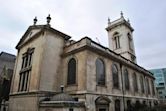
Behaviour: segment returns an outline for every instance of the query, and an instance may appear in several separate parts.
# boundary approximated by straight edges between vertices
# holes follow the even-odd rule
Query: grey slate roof
[[[16,58],[16,56],[5,52],[1,52],[0,55],[0,59],[2,60],[14,62]]]

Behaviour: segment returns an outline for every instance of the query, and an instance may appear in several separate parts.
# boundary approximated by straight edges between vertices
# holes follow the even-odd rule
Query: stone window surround
[[[103,59],[101,58],[97,58],[95,63],[96,69],[96,81],[98,86],[105,86],[106,84],[106,70],[105,72],[106,68],[105,70],[105,64]],[[101,62],[101,64],[99,64],[103,66],[103,68],[102,75],[105,77],[101,78],[101,74],[99,78],[98,75],[99,77],[98,73],[99,75],[99,71],[97,67],[98,67],[97,64],[97,62]],[[100,66],[100,67],[101,67],[102,66]]]
[[[32,61],[34,50],[36,48],[28,48],[26,52],[22,55],[22,64],[20,72],[20,77],[19,81],[18,92],[27,91],[28,91],[29,81],[30,81],[30,77],[32,66]]]

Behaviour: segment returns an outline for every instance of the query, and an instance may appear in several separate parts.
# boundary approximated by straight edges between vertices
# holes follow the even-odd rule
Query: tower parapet
[[[127,59],[129,59],[131,61],[136,63],[136,58],[134,45],[133,38],[133,32],[134,30],[131,25],[129,21],[125,19],[122,12],[121,11],[121,16],[120,18],[116,20],[111,22],[109,18],[107,29],[106,27],[106,29],[108,33],[109,48],[113,51],[119,54],[120,54]]]

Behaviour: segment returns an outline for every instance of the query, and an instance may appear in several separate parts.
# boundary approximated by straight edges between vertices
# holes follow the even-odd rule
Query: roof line
[[[0,57],[2,54],[6,54],[16,57],[14,54],[8,53],[3,51],[0,53]]]

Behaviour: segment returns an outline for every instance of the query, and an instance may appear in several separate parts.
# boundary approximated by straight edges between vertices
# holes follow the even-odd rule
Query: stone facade
[[[85,37],[78,41],[69,40],[71,37],[55,29],[51,28],[49,24],[45,25],[36,25],[30,26],[26,32],[20,40],[17,46],[18,51],[14,75],[13,79],[11,92],[9,104],[9,110],[12,111],[122,111],[128,107],[127,102],[130,99],[131,104],[136,102],[145,103],[148,105],[154,105],[154,103],[157,99],[153,83],[150,82],[155,80],[154,79],[153,75],[149,72],[135,63],[135,61],[132,61],[124,56],[116,53],[110,49],[103,46],[95,42],[89,38]],[[104,77],[102,85],[97,82],[97,71],[96,60],[100,59],[104,65],[104,76],[100,77],[102,78]],[[62,84],[64,87],[64,92],[71,95],[74,101],[64,100],[62,99],[58,101],[51,99],[60,93],[60,87]],[[113,84],[115,81],[113,78],[113,73],[112,67],[115,63],[117,67],[118,81],[118,88],[115,88]],[[124,74],[124,69],[128,70],[129,89],[125,89],[126,80]],[[136,79],[138,90],[135,92],[134,87],[133,73],[135,73],[137,78]],[[69,63],[72,58],[76,66],[70,70],[69,68]],[[71,70],[72,73],[75,69],[75,74],[69,81],[69,74]],[[143,77],[143,87],[141,85],[140,78]],[[60,107],[57,105],[61,103],[65,107]],[[74,77],[74,85],[70,82]],[[117,109],[117,103],[120,109]],[[24,62],[24,57],[27,58]],[[26,65],[24,68],[24,64],[30,64]],[[146,91],[148,87],[149,91]],[[142,88],[144,91],[142,93]],[[27,76],[20,76],[25,75]]]

